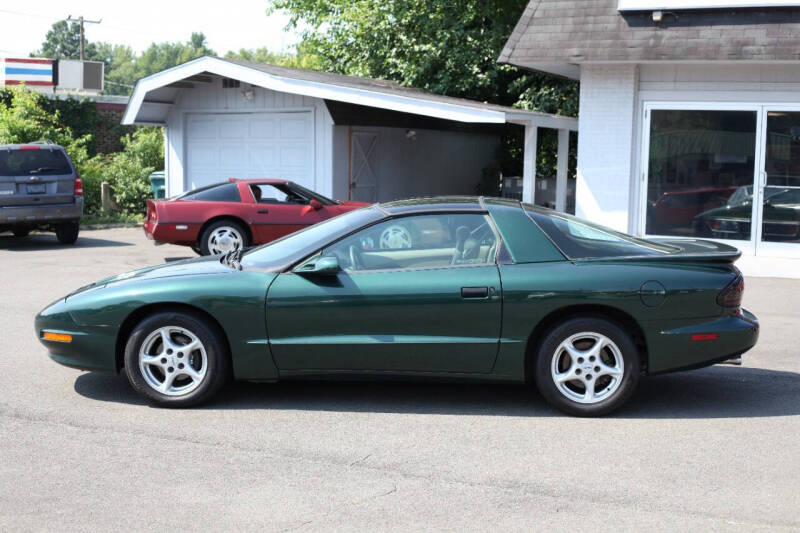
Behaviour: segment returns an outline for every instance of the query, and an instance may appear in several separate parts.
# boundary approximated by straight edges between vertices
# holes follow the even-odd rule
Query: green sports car
[[[81,369],[126,373],[133,387],[150,401],[163,406],[191,406],[210,399],[230,377],[250,381],[365,376],[535,383],[544,398],[558,409],[577,415],[602,415],[620,406],[630,397],[642,375],[702,367],[741,355],[757,342],[759,321],[740,306],[745,283],[733,264],[740,252],[726,245],[700,240],[641,240],[570,216],[509,200],[459,197],[399,201],[366,207],[328,220],[255,249],[145,268],[93,283],[54,302],[35,317],[35,332],[56,362]]]

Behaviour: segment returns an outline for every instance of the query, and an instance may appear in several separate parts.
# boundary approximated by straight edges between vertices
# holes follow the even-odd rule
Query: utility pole
[[[85,60],[85,49],[84,26],[85,23],[98,24],[102,22],[102,19],[95,21],[90,20],[86,20],[82,15],[77,18],[73,18],[70,14],[66,20],[69,22],[78,22],[80,25],[80,60],[83,61]]]

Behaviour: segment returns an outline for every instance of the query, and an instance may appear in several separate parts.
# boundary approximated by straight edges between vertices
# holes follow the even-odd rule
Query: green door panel
[[[321,370],[445,372],[487,373],[491,371],[497,352],[501,318],[501,294],[498,268],[494,265],[414,270],[341,272],[336,276],[305,276],[292,273],[281,274],[270,287],[267,299],[267,320],[271,351],[280,371]],[[488,298],[462,298],[461,287],[488,287]]]

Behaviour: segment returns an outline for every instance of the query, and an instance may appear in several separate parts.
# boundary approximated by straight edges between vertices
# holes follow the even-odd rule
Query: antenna
[[[85,56],[85,51],[84,24],[87,23],[94,24],[98,24],[102,22],[102,19],[94,21],[85,19],[82,15],[74,19],[70,14],[66,20],[69,22],[78,22],[80,25],[80,60],[84,62]]]

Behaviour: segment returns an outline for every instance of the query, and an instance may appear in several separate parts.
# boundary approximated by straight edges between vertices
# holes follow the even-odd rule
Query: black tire
[[[30,232],[30,229],[26,227],[18,227],[12,229],[12,232],[14,236],[19,238],[23,238],[28,236]]]
[[[215,395],[227,381],[230,375],[230,361],[228,348],[222,333],[216,325],[198,315],[182,311],[157,313],[143,320],[133,329],[126,343],[124,358],[126,374],[133,388],[151,403],[165,407],[189,407],[205,402]],[[198,349],[184,355],[179,352],[169,352],[173,357],[167,359],[167,365],[173,362],[174,366],[160,368],[151,366],[150,376],[146,376],[140,365],[140,351],[144,343],[153,336],[158,337],[157,331],[166,327],[181,329],[174,334],[173,340],[179,343],[183,335],[182,331],[187,331],[194,335],[201,343],[206,355],[205,363],[201,364],[199,370],[204,369],[204,374],[196,387],[183,393],[174,391],[170,394],[157,390],[153,384],[161,375],[166,382],[167,371],[174,372],[173,382],[179,386],[191,378],[175,368],[184,361],[189,366],[191,358],[198,357],[200,362],[203,358]],[[162,344],[162,352],[166,353],[166,348]],[[193,365],[199,366],[196,360]]]
[[[60,223],[55,226],[56,237],[61,244],[74,244],[77,240],[79,232],[79,221],[71,221],[69,222]]]
[[[202,251],[199,246],[198,244],[194,244],[189,247],[198,255],[203,255]]]
[[[578,416],[602,416],[619,408],[630,398],[637,386],[640,376],[640,362],[638,350],[630,334],[615,323],[602,318],[587,316],[572,318],[554,327],[546,333],[539,347],[534,368],[536,386],[546,401],[561,411]],[[559,348],[570,339],[574,339],[572,346],[579,349],[586,347],[588,355],[594,345],[592,335],[603,336],[612,342],[614,346],[601,349],[603,360],[608,368],[616,365],[618,370],[620,366],[622,375],[618,382],[609,375],[603,375],[604,370],[600,370],[600,376],[596,373],[601,367],[585,358],[572,359],[565,350]],[[553,375],[555,365],[558,370],[567,361],[570,366],[561,371],[566,372],[575,369],[576,377],[558,386]],[[581,399],[569,398],[567,392],[580,397],[582,385],[584,393],[588,388],[587,383],[592,387],[591,395],[598,394],[598,399],[589,400],[596,403],[581,403]],[[621,363],[616,362],[617,353],[621,358]]]
[[[202,233],[197,244],[201,255],[205,256],[212,255],[212,253],[209,247],[209,239],[214,232],[219,229],[225,227],[229,227],[238,232],[241,238],[241,245],[242,249],[247,248],[250,244],[249,235],[241,223],[228,219],[222,219],[214,222],[208,225]]]

